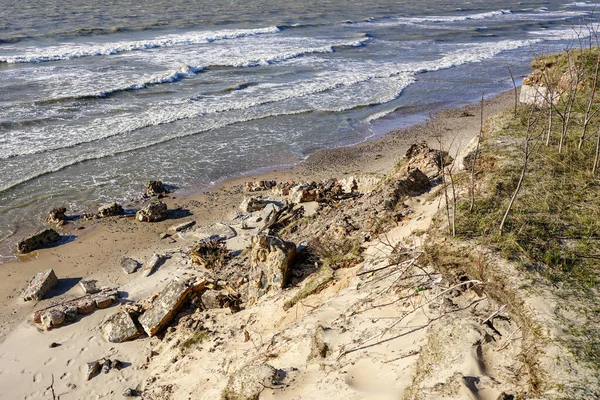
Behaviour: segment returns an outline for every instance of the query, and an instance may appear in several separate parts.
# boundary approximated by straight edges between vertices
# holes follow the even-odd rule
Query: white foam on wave
[[[331,61],[331,65],[321,65],[325,70],[315,74],[310,79],[302,78],[291,82],[275,83],[263,83],[240,90],[217,96],[203,96],[196,101],[174,101],[170,104],[147,105],[144,113],[132,111],[111,119],[101,116],[94,120],[88,120],[77,126],[76,123],[53,127],[53,134],[50,139],[44,127],[32,127],[25,131],[11,130],[6,139],[15,143],[0,151],[0,157],[6,158],[18,155],[32,154],[80,145],[121,135],[154,125],[165,124],[184,119],[230,111],[240,111],[268,104],[283,103],[295,99],[303,99],[313,110],[340,111],[360,106],[386,103],[398,97],[404,88],[414,82],[414,74],[449,68],[467,63],[478,62],[504,51],[518,48],[534,42],[530,41],[504,41],[476,46],[466,46],[464,50],[449,53],[438,59],[426,62],[412,63],[373,62],[363,61],[355,63],[346,62],[339,65],[337,60]],[[310,98],[325,92],[332,92],[313,99]],[[187,69],[178,74],[185,74],[191,72]],[[90,132],[89,125],[97,127]],[[369,84],[379,89],[375,91]],[[324,60],[319,60],[318,63],[323,64]]]
[[[398,97],[416,78],[417,74],[483,61],[504,52],[541,42],[541,38],[524,40],[506,40],[479,44],[475,46],[465,44],[462,49],[446,52],[437,59],[415,63],[379,62],[365,60],[341,63],[337,60],[311,59],[297,60],[303,63],[314,62],[323,64],[324,70],[308,78],[301,76],[290,82],[263,82],[244,89],[217,96],[200,97],[197,101],[183,99],[147,105],[145,113],[132,111],[128,113],[99,118],[95,121],[87,121],[78,128],[71,125],[65,125],[61,144],[72,146],[58,148],[51,152],[44,162],[19,175],[15,181],[5,183],[1,191],[48,173],[57,171],[77,163],[123,153],[159,144],[169,140],[192,135],[231,124],[282,115],[290,115],[314,111],[340,112],[358,107],[387,103]],[[177,129],[141,131],[142,128],[187,121]],[[26,161],[16,157],[15,165]],[[89,126],[96,127],[90,137]],[[43,137],[43,129],[34,136]],[[53,132],[59,131],[61,127],[53,126]],[[93,142],[103,140],[101,146]],[[79,142],[83,136],[87,142]],[[136,133],[130,137],[129,132]]]
[[[234,43],[223,42],[216,46],[201,46],[165,49],[159,53],[131,55],[124,60],[131,68],[110,69],[105,71],[91,70],[75,67],[61,69],[49,64],[30,70],[24,69],[25,76],[14,76],[19,79],[37,83],[40,103],[80,98],[105,97],[115,93],[145,89],[151,86],[167,83],[172,83],[194,76],[211,67],[230,67],[239,68],[272,65],[312,54],[332,53],[345,48],[362,47],[372,39],[367,37],[331,40],[295,38],[282,38],[274,36],[255,39],[246,38]],[[170,70],[148,74],[136,75],[148,63],[155,64],[159,70],[167,66],[176,66]],[[58,87],[55,82],[63,82]]]
[[[585,2],[575,2],[564,5],[567,7],[585,7],[596,8],[597,4],[594,2],[587,1]]]
[[[538,40],[553,41],[565,41],[584,40],[589,38],[592,34],[589,28],[583,25],[577,25],[572,27],[566,28],[550,29],[535,31],[531,31],[527,34],[541,38]]]
[[[475,20],[479,20],[498,17],[503,15],[512,14],[512,10],[507,9],[503,10],[499,10],[482,13],[463,15],[441,16],[412,17],[405,18],[405,20],[415,23],[429,23],[452,22],[457,22]]]
[[[174,34],[159,36],[149,40],[129,41],[123,41],[107,43],[67,43],[59,46],[41,47],[26,47],[23,52],[20,47],[10,46],[4,46],[3,50],[9,52],[16,52],[17,54],[0,56],[0,62],[11,63],[29,63],[55,61],[92,56],[102,56],[118,54],[124,52],[157,48],[183,46],[214,42],[218,40],[234,39],[265,34],[273,34],[281,31],[277,26],[256,29],[227,30],[204,32],[190,32],[182,34]]]

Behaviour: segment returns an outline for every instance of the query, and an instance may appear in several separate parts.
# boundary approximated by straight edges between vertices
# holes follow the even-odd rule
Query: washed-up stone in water
[[[23,291],[22,297],[24,301],[28,301],[32,300],[39,301],[58,283],[58,279],[52,269],[45,270],[47,271],[39,273],[33,278],[24,292]]]
[[[30,252],[36,250],[54,243],[60,240],[60,236],[59,233],[52,229],[46,229],[33,235],[27,237],[19,241],[17,245],[17,249],[19,253],[25,254]]]
[[[46,217],[46,222],[48,223],[55,224],[60,226],[64,224],[66,222],[66,218],[65,211],[66,213],[66,208],[55,208],[49,212],[47,219]]]

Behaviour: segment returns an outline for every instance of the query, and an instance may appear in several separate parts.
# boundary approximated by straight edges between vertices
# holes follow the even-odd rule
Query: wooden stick
[[[482,325],[488,321],[494,318],[495,317],[505,309],[507,305],[505,304],[496,311],[491,314],[490,316],[480,323],[480,325]]]
[[[509,341],[516,332],[520,330],[520,327],[517,327],[506,339],[503,345],[496,350],[498,352],[502,350],[508,346],[509,342]]]

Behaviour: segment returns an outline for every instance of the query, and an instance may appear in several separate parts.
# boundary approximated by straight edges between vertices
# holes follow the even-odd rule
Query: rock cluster
[[[88,381],[94,377],[101,372],[105,374],[109,373],[113,369],[120,370],[123,366],[122,362],[116,359],[111,360],[107,357],[87,363],[86,381]]]
[[[277,182],[276,181],[268,180],[259,180],[261,181],[247,182],[245,187],[244,190],[248,192],[254,192],[268,190],[276,186]]]
[[[161,221],[167,219],[168,215],[168,210],[166,204],[158,200],[156,200],[151,202],[141,209],[136,213],[136,220],[143,222],[156,222]]]
[[[19,253],[24,254],[28,253],[33,251],[47,246],[57,242],[60,240],[60,234],[52,229],[46,229],[32,235],[22,239],[17,243],[17,249]]]
[[[33,317],[33,322],[41,325],[46,331],[57,327],[67,322],[72,322],[76,319],[78,315],[86,315],[91,313],[98,309],[106,308],[117,302],[119,296],[118,291],[110,288],[106,288],[95,294],[91,295],[87,295],[80,298],[68,301],[40,310],[34,312]]]

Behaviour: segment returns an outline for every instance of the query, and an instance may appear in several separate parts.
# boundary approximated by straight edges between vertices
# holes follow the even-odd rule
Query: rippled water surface
[[[517,75],[526,74],[533,55],[576,45],[574,37],[585,37],[594,4],[551,1],[373,1],[252,1],[236,2],[182,1],[64,1],[0,0],[0,242],[0,263],[18,236],[40,227],[43,216],[50,208],[65,205],[73,214],[108,200],[127,201],[141,192],[144,180],[160,179],[184,189],[210,183],[248,170],[294,164],[317,149],[356,143],[373,136],[379,125],[389,125],[389,120],[458,103],[475,101],[483,91],[491,94],[510,88],[507,66]]]

